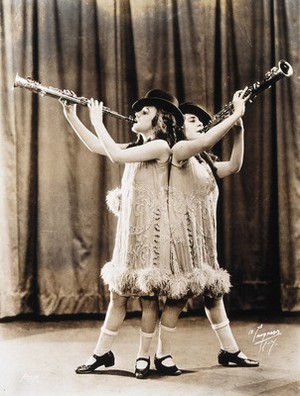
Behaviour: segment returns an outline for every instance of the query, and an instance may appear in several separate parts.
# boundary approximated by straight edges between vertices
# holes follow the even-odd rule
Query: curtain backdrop
[[[244,117],[245,131],[245,160],[241,172],[222,181],[219,208],[219,253],[221,265],[230,272],[233,288],[226,300],[230,310],[280,309],[290,311],[300,311],[300,220],[299,103],[299,0],[2,0],[0,4],[1,16],[1,73],[0,216],[1,243],[0,256],[0,318],[26,313],[42,314],[105,313],[109,295],[99,276],[100,268],[111,257],[117,220],[107,209],[105,199],[107,191],[119,185],[123,167],[88,151],[71,130],[64,117],[60,103],[53,98],[40,96],[20,88],[13,88],[16,73],[23,77],[29,76],[47,86],[73,90],[79,96],[102,99],[105,105],[125,115],[130,113],[132,103],[154,87],[175,93],[181,101],[190,100],[197,101],[213,114],[230,101],[235,90],[263,79],[265,73],[281,59],[286,59],[295,68],[292,78],[284,78],[249,104]],[[132,139],[129,124],[105,115],[108,129],[116,141],[123,142]],[[229,134],[215,149],[222,159],[228,159],[232,142]],[[78,105],[78,114],[89,127],[88,110]],[[138,301],[131,300],[129,310],[139,309]],[[190,305],[194,307],[200,303],[194,300]]]

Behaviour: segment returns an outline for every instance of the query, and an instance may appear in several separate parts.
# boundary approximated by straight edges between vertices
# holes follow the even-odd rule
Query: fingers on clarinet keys
[[[90,373],[94,371],[99,367],[102,366],[109,367],[114,365],[115,361],[114,354],[110,351],[105,354],[101,356],[98,356],[94,354],[93,357],[95,360],[95,362],[89,365],[82,365],[76,368],[75,372],[78,374],[85,374]]]
[[[75,104],[70,102],[66,99],[62,97],[60,99],[59,97],[59,102],[61,103],[63,107],[70,108],[74,106],[75,106]]]
[[[218,363],[224,366],[241,367],[257,367],[259,366],[259,362],[252,359],[246,358],[248,357],[242,357],[238,355],[242,352],[238,351],[234,353],[230,353],[226,351],[222,350],[221,349],[218,355]]]
[[[142,379],[146,378],[149,374],[150,370],[150,357],[147,358],[141,357],[136,360],[135,369],[135,377],[138,379]],[[137,365],[139,361],[145,361],[147,364],[145,368],[141,369],[137,367]]]
[[[72,96],[77,98],[77,96],[74,91],[66,89],[63,89],[63,94],[65,94],[69,96]]]
[[[162,375],[164,375],[177,376],[182,374],[182,372],[176,365],[168,366],[165,365],[164,366],[163,361],[169,358],[173,359],[172,358],[172,356],[170,355],[163,356],[162,358],[157,358],[155,354],[154,360],[154,364],[158,373]]]

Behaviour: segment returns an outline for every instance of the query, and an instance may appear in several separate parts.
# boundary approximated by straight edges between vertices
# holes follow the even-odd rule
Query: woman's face
[[[184,125],[184,132],[187,139],[188,140],[192,140],[197,139],[202,132],[204,126],[203,124],[196,115],[192,114],[185,114],[184,117],[185,118]]]
[[[156,107],[152,106],[145,106],[139,111],[135,113],[135,122],[132,128],[133,132],[147,135],[153,132],[152,125],[152,121],[155,116],[157,112],[157,111]]]

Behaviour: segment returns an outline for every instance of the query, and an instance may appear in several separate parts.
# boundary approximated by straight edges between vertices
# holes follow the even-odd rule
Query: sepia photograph
[[[249,396],[297,396],[300,392],[300,0],[0,0],[1,59],[0,71],[0,396]]]

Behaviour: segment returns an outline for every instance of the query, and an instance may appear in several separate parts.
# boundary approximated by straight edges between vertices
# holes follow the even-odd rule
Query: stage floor
[[[231,319],[231,327],[241,349],[250,357],[260,361],[260,368],[227,368],[217,364],[218,342],[205,316],[188,316],[180,318],[174,338],[173,358],[178,366],[183,370],[183,375],[176,377],[158,376],[153,366],[153,359],[157,337],[154,338],[151,348],[152,370],[150,377],[141,381],[134,377],[133,371],[139,340],[139,327],[140,319],[136,317],[126,319],[113,346],[116,362],[114,367],[86,375],[78,375],[73,371],[78,365],[83,364],[94,348],[102,320],[22,321],[0,323],[0,395],[19,396],[75,396],[79,395],[90,396],[199,396],[265,395],[280,396],[300,395],[300,318],[294,316],[266,319],[262,315],[246,317]]]

